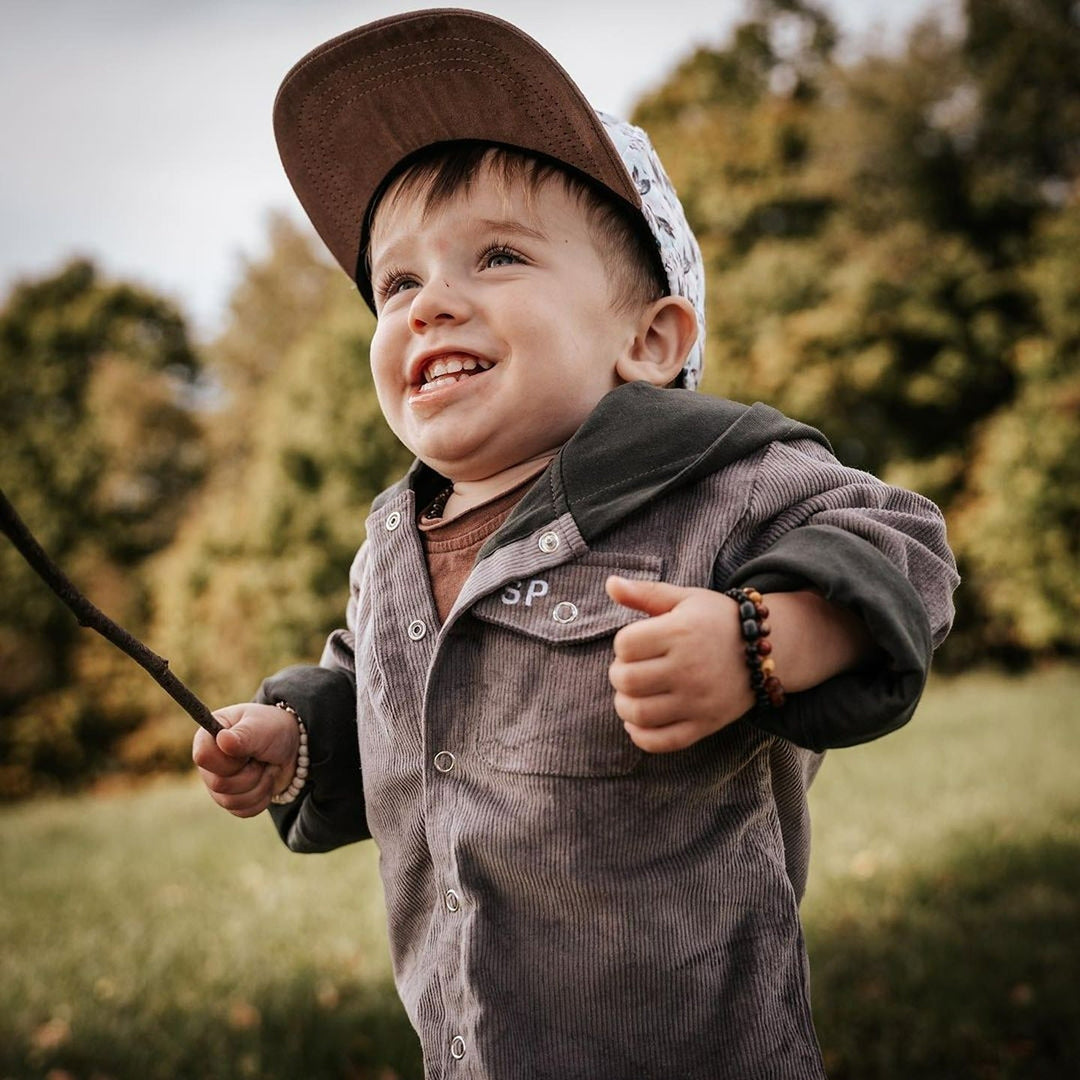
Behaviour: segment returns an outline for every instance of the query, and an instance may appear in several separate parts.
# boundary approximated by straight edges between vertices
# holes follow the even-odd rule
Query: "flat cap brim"
[[[295,192],[323,242],[372,306],[371,288],[362,259],[370,210],[385,184],[403,162],[425,147],[445,142],[477,140],[521,148],[554,159],[582,173],[640,210],[641,199],[620,157],[591,106],[558,62],[534,40],[507,22],[485,14],[453,9],[432,9],[384,19],[343,34],[314,49],[287,72],[274,105],[274,129],[283,165]]]

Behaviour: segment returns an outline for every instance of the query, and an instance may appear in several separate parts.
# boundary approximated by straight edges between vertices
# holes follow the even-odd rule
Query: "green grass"
[[[375,851],[368,844],[313,858],[289,855],[265,822],[242,822],[222,814],[189,779],[107,797],[41,801],[0,811],[0,1080],[50,1076],[55,1080],[153,1080],[157,1078],[413,1078],[421,1075],[416,1046],[391,989]],[[815,1013],[832,1080],[1072,1078],[1080,1055],[1080,669],[1061,669],[1015,679],[989,674],[935,682],[910,727],[872,745],[830,754],[814,789],[815,853],[804,911],[813,972]]]
[[[375,850],[368,844],[309,859],[287,853],[266,821],[242,822],[217,810],[194,782],[172,782],[119,796],[38,802],[0,814],[0,947],[4,976],[0,983],[0,1077],[39,1077],[60,1066],[76,1077],[151,1078],[322,1077],[376,1078],[420,1075],[415,1041],[391,987]]]
[[[1072,1078],[1080,1074],[1080,747],[1080,670],[1063,668],[1018,679],[989,674],[934,682],[910,726],[879,742],[829,755],[811,797],[815,828],[811,879],[803,908],[811,959],[816,1022],[832,1080],[871,1080],[918,1076],[920,1080]]]

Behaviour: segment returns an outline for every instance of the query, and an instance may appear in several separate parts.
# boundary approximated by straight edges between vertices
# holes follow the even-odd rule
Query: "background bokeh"
[[[566,4],[505,0],[485,8],[523,25],[562,60],[593,101],[646,126],[678,188],[707,259],[709,334],[704,392],[768,402],[825,430],[843,461],[928,494],[944,508],[963,577],[955,631],[938,655],[939,677],[912,731],[836,757],[817,784],[827,840],[806,915],[830,981],[823,1012],[836,1076],[1074,1076],[1080,1006],[1060,974],[1078,961],[1075,856],[1080,854],[1077,677],[1080,648],[1080,4],[1073,0],[964,0],[953,5],[757,0],[727,4]],[[391,4],[7,2],[0,61],[0,277],[0,484],[47,548],[100,606],[146,640],[211,705],[247,698],[265,672],[318,656],[325,633],[343,618],[347,572],[371,498],[409,463],[381,420],[366,364],[371,316],[294,211],[272,144],[268,110],[281,75],[311,45],[397,7]],[[191,722],[130,661],[75,623],[6,543],[0,545],[0,798],[12,804],[0,820],[10,911],[0,917],[0,945],[34,938],[21,921],[70,880],[72,829],[125,864],[122,831],[100,797],[135,778],[190,771]],[[28,973],[15,1028],[0,1027],[0,1074],[150,1075],[78,1042],[77,1008]],[[340,1054],[310,1075],[396,1075],[408,1066],[335,1044]],[[370,977],[289,960],[291,993]],[[189,788],[124,805],[166,830]],[[98,985],[66,952],[56,974],[69,999]],[[1005,981],[975,1017],[946,1004],[991,983],[991,971]],[[221,1074],[282,1075],[249,1048]],[[209,818],[191,864],[218,873]],[[152,912],[176,897],[120,877]],[[848,798],[882,803],[850,834]],[[1004,956],[977,946],[990,934],[1016,938]],[[973,978],[950,983],[934,952],[955,972],[971,956]],[[231,1031],[270,1033],[241,1009]],[[108,993],[95,997],[104,1033],[114,1021]],[[298,869],[276,872],[304,895]],[[160,1003],[177,1024],[183,999]]]
[[[277,157],[271,129],[271,108],[278,85],[288,68],[313,46],[365,22],[424,6],[456,6],[389,0],[124,0],[0,0],[4,31],[0,40],[0,140],[5,163],[0,173],[0,293],[15,276],[48,272],[75,250],[94,258],[120,277],[134,277],[179,302],[189,322],[206,335],[220,330],[230,290],[241,271],[238,254],[264,250],[267,210],[296,206]],[[697,43],[719,41],[745,12],[742,0],[675,0],[662,4],[623,0],[495,0],[481,7],[526,29],[556,55],[595,105],[623,116]],[[914,19],[933,5],[931,0],[827,0],[845,27],[853,47],[865,40],[897,44]]]

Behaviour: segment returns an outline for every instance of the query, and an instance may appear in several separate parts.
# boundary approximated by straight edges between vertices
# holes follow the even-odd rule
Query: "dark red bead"
[[[772,651],[773,647],[771,642],[765,639],[759,639],[754,646],[756,652],[761,656],[768,656]]]

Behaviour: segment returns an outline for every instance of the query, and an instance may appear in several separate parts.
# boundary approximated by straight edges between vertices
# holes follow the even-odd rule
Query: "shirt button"
[[[541,551],[548,554],[556,551],[560,545],[560,539],[557,533],[553,531],[549,531],[544,533],[539,537],[538,546]]]
[[[401,513],[397,511],[393,511],[386,516],[384,524],[387,531],[393,531],[397,529],[401,523],[402,519]]]
[[[414,641],[419,641],[425,636],[427,629],[425,624],[420,620],[414,620],[408,625],[407,632],[410,639]]]
[[[578,618],[579,611],[575,604],[564,601],[557,604],[552,611],[552,618],[557,622],[561,624],[571,623]]]
[[[460,1060],[464,1057],[466,1050],[465,1042],[461,1035],[454,1037],[450,1045],[450,1051],[451,1057],[455,1060]]]
[[[435,755],[433,762],[435,769],[441,773],[449,773],[455,767],[456,759],[453,753],[446,751],[441,751]]]
[[[445,893],[444,900],[446,908],[450,913],[457,913],[460,909],[461,903],[459,895],[452,888]]]

